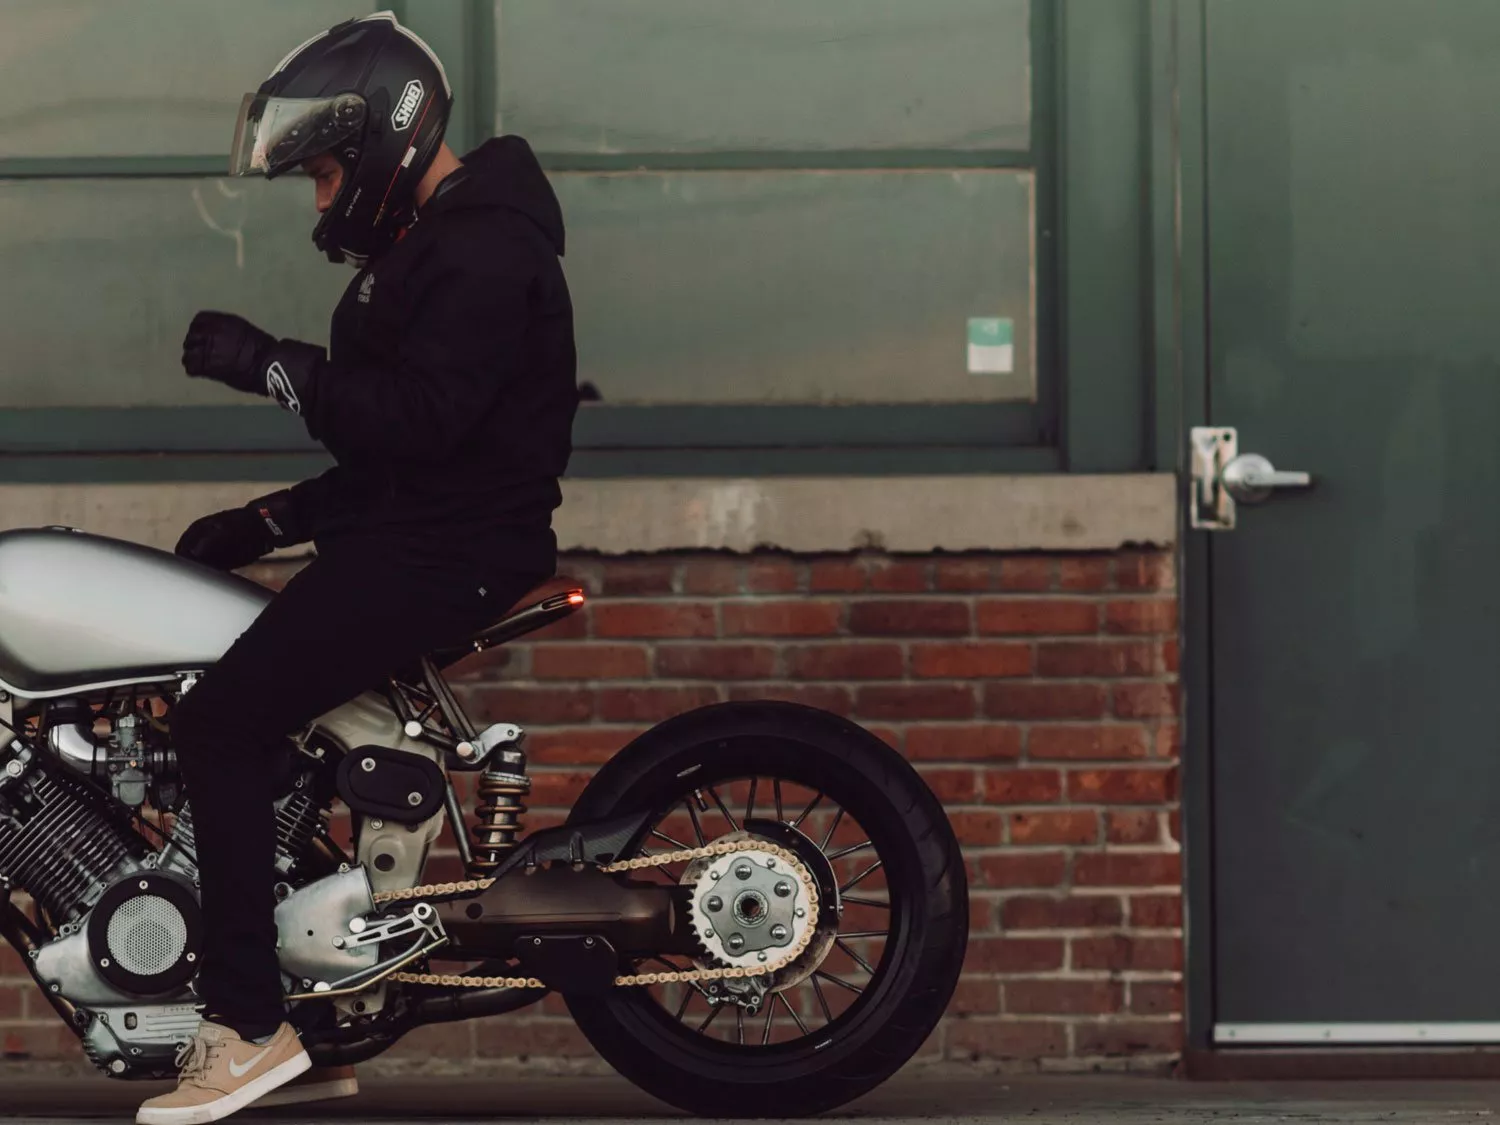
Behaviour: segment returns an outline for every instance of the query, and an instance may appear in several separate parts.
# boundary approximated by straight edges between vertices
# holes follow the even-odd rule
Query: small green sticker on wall
[[[1009,318],[975,317],[968,320],[968,369],[971,374],[1011,374],[1014,370],[1014,334],[1013,321]]]

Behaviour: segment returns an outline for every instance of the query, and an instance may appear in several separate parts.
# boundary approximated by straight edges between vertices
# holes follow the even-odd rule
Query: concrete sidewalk
[[[1491,1119],[1500,1114],[1500,1083],[1480,1083],[1206,1084],[1159,1079],[1105,1076],[985,1078],[903,1077],[836,1114],[900,1125],[909,1122],[993,1123],[1023,1121],[1028,1125],[1184,1125],[1208,1122],[1316,1122],[1448,1125]],[[249,1112],[234,1120],[278,1121],[529,1120],[561,1117],[579,1123],[627,1118],[645,1123],[682,1117],[616,1078],[368,1080],[360,1098],[297,1110]],[[73,1122],[129,1122],[139,1101],[159,1088],[89,1079],[68,1081],[24,1079],[0,1081],[0,1120],[69,1125]]]

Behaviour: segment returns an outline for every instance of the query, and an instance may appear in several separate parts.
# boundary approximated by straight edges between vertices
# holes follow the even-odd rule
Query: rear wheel
[[[579,823],[648,808],[654,816],[647,834],[632,844],[631,855],[659,854],[749,834],[795,851],[820,885],[818,936],[798,960],[753,994],[697,983],[616,989],[605,997],[569,1000],[572,1016],[591,1043],[624,1076],[664,1101],[701,1116],[799,1116],[839,1106],[879,1085],[915,1054],[942,1016],[957,984],[968,932],[967,887],[958,847],[940,803],[905,760],[865,729],[826,712],[783,703],[733,703],[695,711],[664,723],[626,747],[594,777],[569,818]],[[688,959],[671,957],[639,962],[636,973],[691,969]],[[684,864],[650,869],[659,880],[678,882],[689,874]]]

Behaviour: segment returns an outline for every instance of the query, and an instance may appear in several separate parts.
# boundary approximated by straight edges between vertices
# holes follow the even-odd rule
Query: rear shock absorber
[[[519,750],[507,750],[488,765],[480,776],[477,789],[478,803],[476,814],[478,822],[473,829],[476,845],[470,868],[471,877],[485,877],[495,870],[517,842],[521,826],[520,821],[527,808],[525,801],[531,787],[531,781],[525,773],[525,759]]]

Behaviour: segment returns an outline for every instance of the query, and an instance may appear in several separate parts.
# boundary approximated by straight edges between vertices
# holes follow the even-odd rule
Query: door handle
[[[1192,483],[1190,509],[1191,527],[1205,530],[1232,530],[1237,524],[1237,503],[1257,504],[1267,500],[1276,490],[1308,488],[1314,481],[1307,472],[1277,470],[1264,455],[1238,453],[1238,431],[1229,427],[1196,427],[1191,431]]]
[[[1262,502],[1278,489],[1301,488],[1309,487],[1313,481],[1309,473],[1297,471],[1278,471],[1268,459],[1258,454],[1242,454],[1230,461],[1222,471],[1223,485],[1237,501],[1252,504]]]

